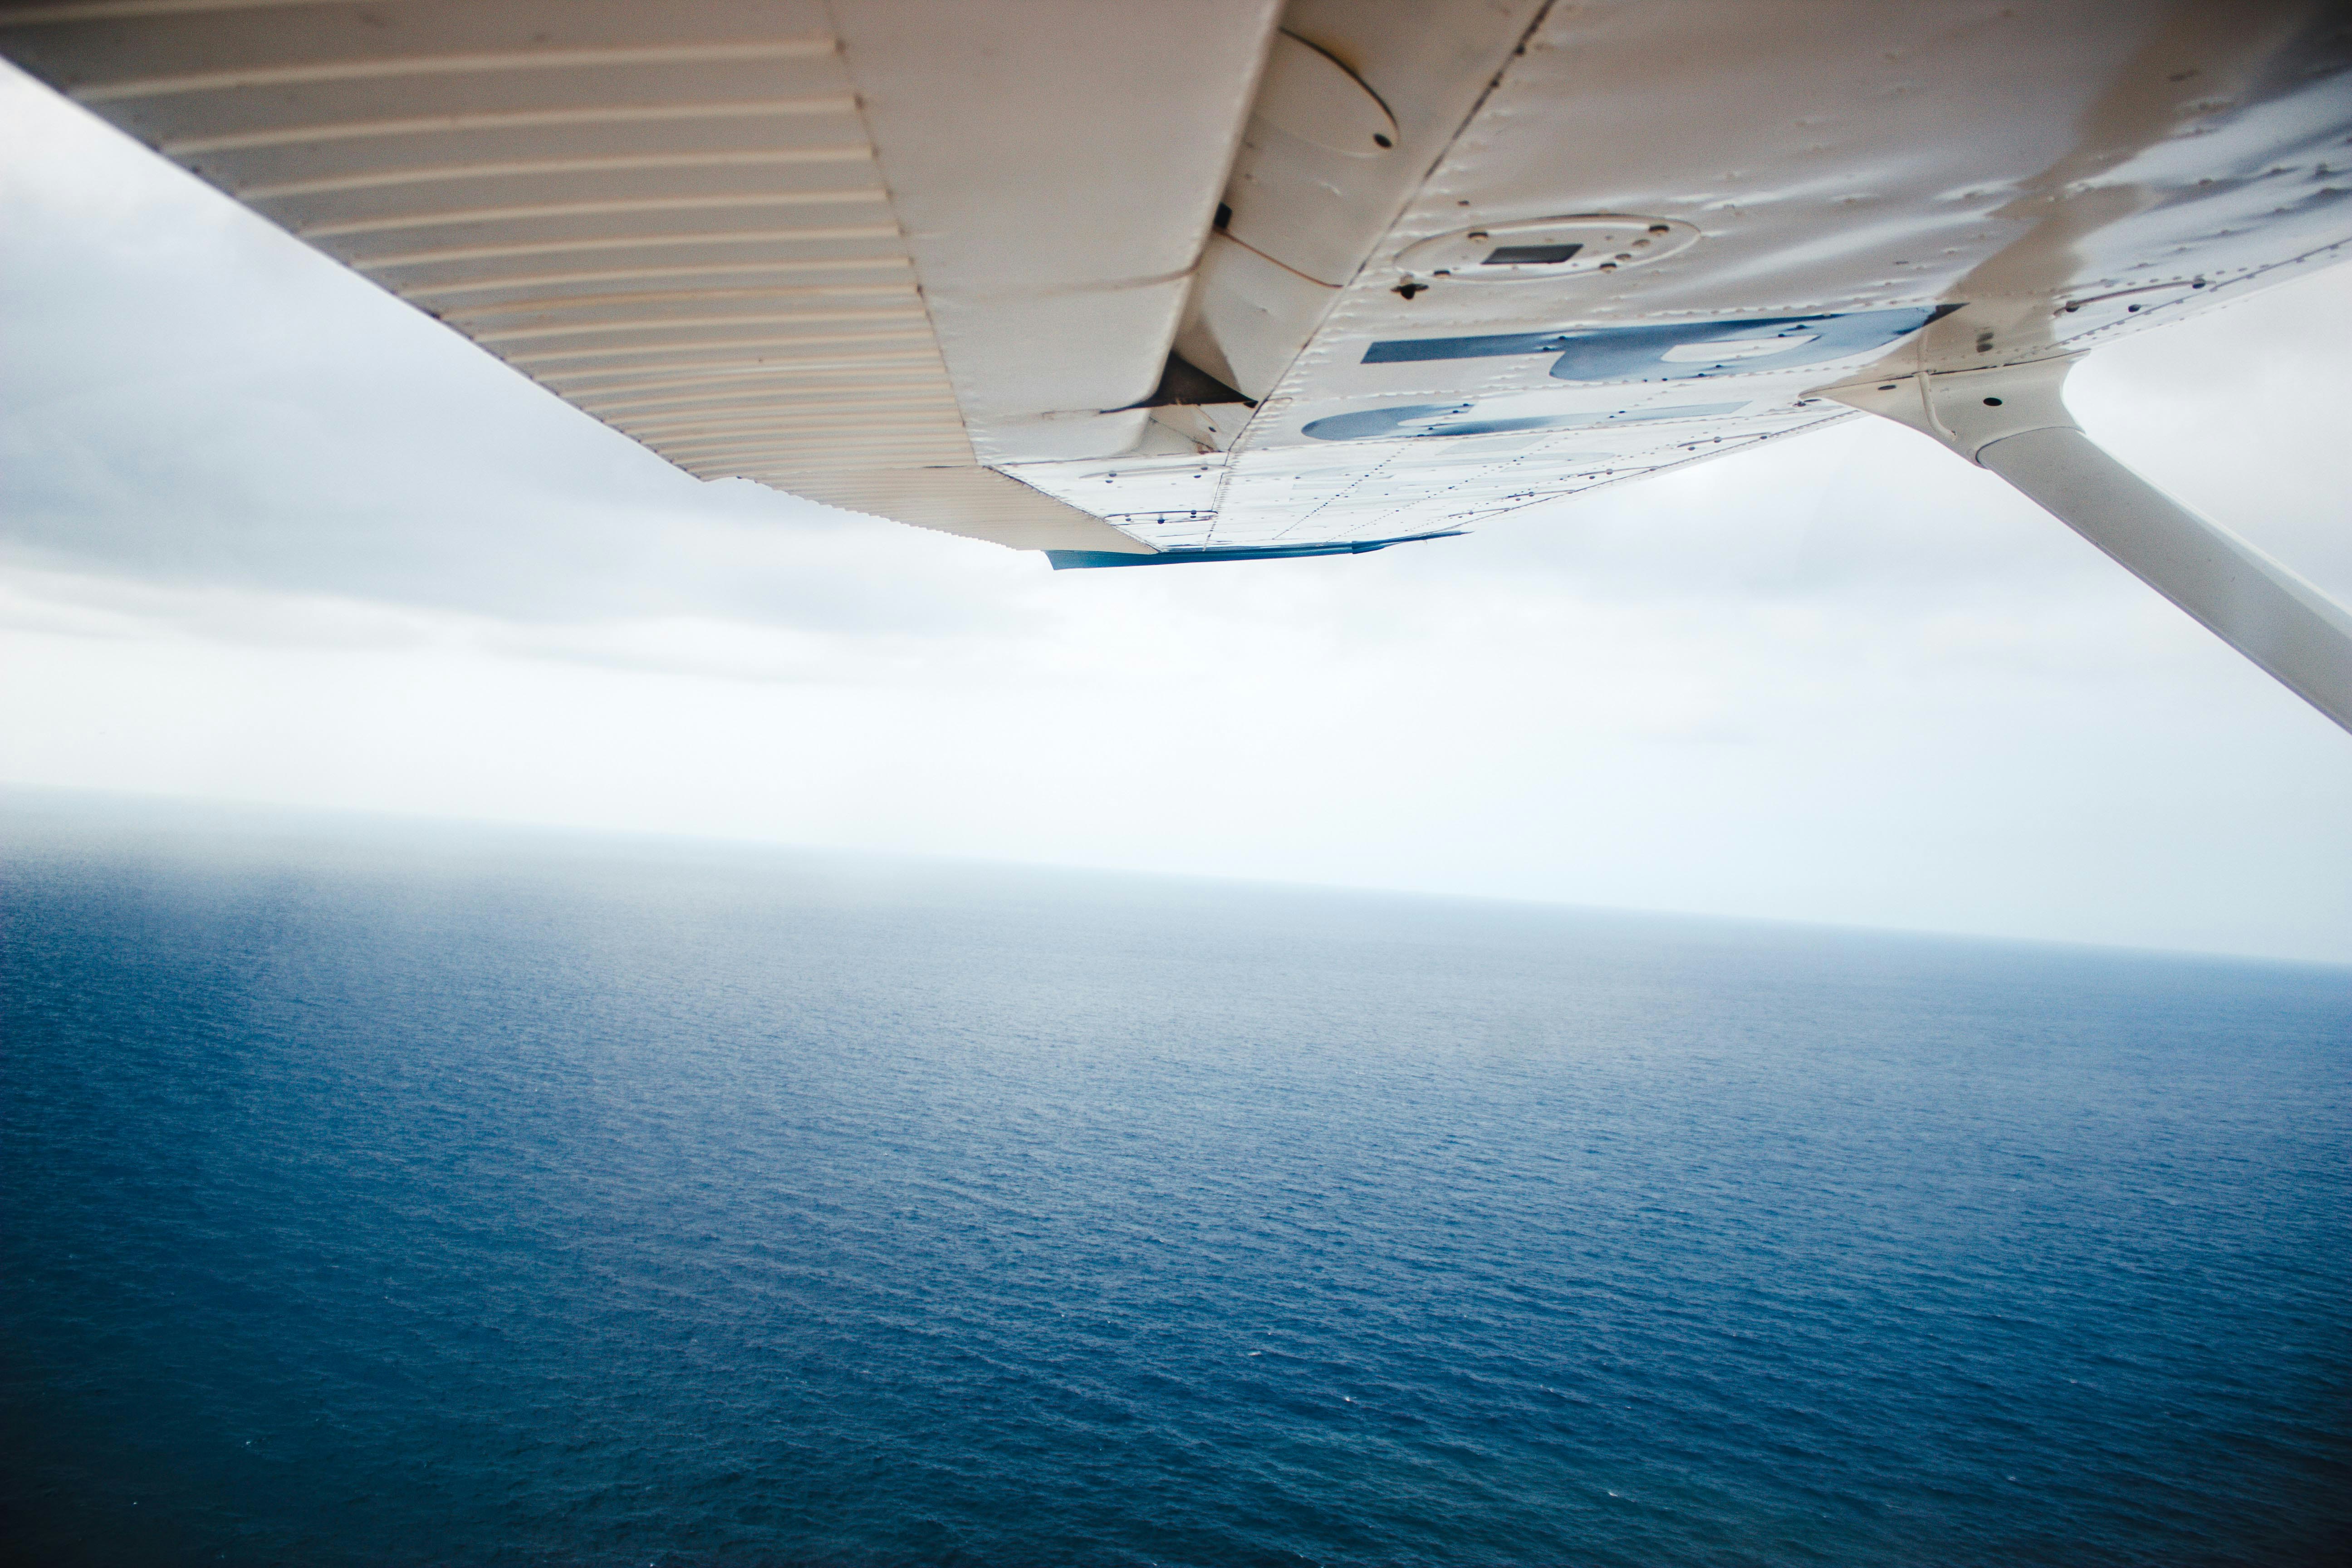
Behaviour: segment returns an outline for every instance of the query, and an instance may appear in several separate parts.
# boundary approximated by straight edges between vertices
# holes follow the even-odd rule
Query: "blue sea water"
[[[0,1016],[0,1535],[15,1562],[348,1563],[2321,1563],[2352,1545],[2352,971],[709,847],[217,816],[128,816],[20,799],[5,816]]]

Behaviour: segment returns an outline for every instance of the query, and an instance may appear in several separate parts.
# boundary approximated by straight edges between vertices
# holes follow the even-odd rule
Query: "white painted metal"
[[[1283,27],[1296,44],[1342,68],[1394,126],[1394,151],[1366,159],[1322,144],[1339,137],[1299,133],[1304,116],[1278,102],[1251,115],[1224,186],[1224,222],[1209,238],[1195,275],[1175,347],[1188,361],[1255,398],[1266,395],[1290,365],[1433,166],[1440,160],[1543,6],[1539,0],[1291,0],[1283,12]]]
[[[1321,161],[1254,126],[1227,192],[1235,217],[1205,256],[1179,352],[1262,401],[1241,433],[1159,419],[1194,437],[1193,454],[1139,449],[1093,464],[1019,464],[1021,477],[1167,547],[1276,545],[1422,532],[1489,520],[1846,417],[1819,389],[1865,372],[1994,365],[2083,348],[2336,259],[2352,229],[2330,157],[2352,129],[2352,87],[2341,23],[2310,5],[2085,4],[1993,11],[1957,5],[1589,4],[1519,13],[1499,30],[1491,8],[1293,4],[1283,25],[1355,67],[1396,113],[1417,162],[1415,102],[1449,106],[1456,116],[1408,200],[1397,206],[1381,165]],[[1653,261],[1633,242],[1496,287],[1459,267],[1471,234],[1535,233],[1580,212],[1633,218],[1675,248]],[[1549,353],[1367,362],[1375,346],[1433,339],[1591,334],[1618,329],[1665,330],[1645,362],[1596,380],[1560,380]],[[1824,359],[1803,319],[1939,311],[1930,325]],[[1392,209],[1377,237],[1348,225]],[[1316,437],[1366,414],[1345,440]],[[1171,474],[1190,504],[1171,508]]]
[[[1977,459],[2067,523],[2091,542],[2347,731],[2352,731],[2352,616],[2287,568],[2226,531],[2173,501],[2103,451],[2076,428],[2051,427],[1990,443]]]
[[[1272,40],[1258,92],[1251,106],[1252,116],[1273,132],[1306,142],[1320,150],[1352,158],[1385,158],[1395,151],[1398,127],[1393,116],[1378,97],[1349,69],[1331,55],[1289,32],[1281,32]]]
[[[1891,384],[1875,380],[1829,390],[1828,396],[1920,430],[1969,460],[1995,472],[2341,726],[2352,731],[2352,616],[2310,584],[2251,544],[2167,497],[2090,441],[2065,406],[2061,390],[2074,357],[2062,356],[2000,368],[1944,373],[1919,372]]]
[[[2342,58],[2312,42],[2311,6],[2073,5],[1992,12],[1955,5],[1817,5],[1801,7],[1688,4],[1556,5],[1534,26],[1402,215],[1334,301],[1230,454],[1210,543],[1258,544],[1454,527],[1815,426],[1843,412],[1812,394],[1879,358],[1878,348],[1823,362],[1800,353],[1727,361],[1684,380],[1662,380],[1681,343],[1600,383],[1561,382],[1543,354],[1367,363],[1374,344],[1409,340],[1685,326],[1800,315],[1959,309],[1895,347],[1899,365],[1986,363],[2092,341],[2251,287],[2327,255],[2352,231],[2327,159],[2352,125]],[[1408,258],[1431,238],[1580,210],[1691,225],[1698,240],[1662,261],[1502,289],[1418,274]],[[1317,444],[1307,427],[1368,408],[1412,409],[1396,438]],[[1699,409],[1636,452],[1613,438],[1593,451],[1594,422]],[[1497,424],[1550,420],[1559,431],[1497,444],[1485,464],[1462,446]],[[2165,283],[2142,310],[2064,309],[2084,298]]]
[[[1157,384],[1275,25],[1277,0],[835,0],[846,60],[975,450],[992,463],[1113,453],[1134,443],[1148,420],[1106,414],[1145,398]]]
[[[1479,283],[1556,280],[1590,272],[1613,272],[1675,256],[1700,237],[1698,229],[1686,223],[1622,215],[1570,215],[1558,217],[1507,223],[1483,223],[1406,247],[1395,258],[1400,284],[1436,287],[1444,279]]]

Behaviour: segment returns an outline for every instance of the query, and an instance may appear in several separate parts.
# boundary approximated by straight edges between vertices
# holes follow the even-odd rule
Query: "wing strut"
[[[2069,357],[1976,371],[1931,373],[1830,388],[1822,395],[1923,431],[1973,462],[1993,471],[2347,731],[2352,731],[2352,616],[2313,585],[2244,541],[2169,499],[2087,438],[2064,405],[2060,388],[2074,360]]]

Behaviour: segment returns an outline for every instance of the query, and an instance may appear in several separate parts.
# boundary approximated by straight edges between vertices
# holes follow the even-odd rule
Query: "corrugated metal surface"
[[[0,8],[0,46],[23,65],[259,212],[442,321],[569,401],[699,477],[747,476],[789,490],[977,536],[1119,549],[1123,536],[1061,503],[973,466],[972,449],[827,10],[812,0],[409,0],[356,5],[327,0],[89,0]]]

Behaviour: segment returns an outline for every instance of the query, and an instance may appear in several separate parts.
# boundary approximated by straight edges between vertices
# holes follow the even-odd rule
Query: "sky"
[[[0,73],[0,784],[2352,963],[2352,740],[2002,484],[1910,431],[1864,420],[1522,515],[1468,537],[1342,559],[1054,574],[1040,556],[842,513],[747,483],[688,478],[22,77]],[[2093,436],[2158,484],[2352,602],[2352,268],[2340,268],[2096,352],[2074,375],[2069,400]]]

